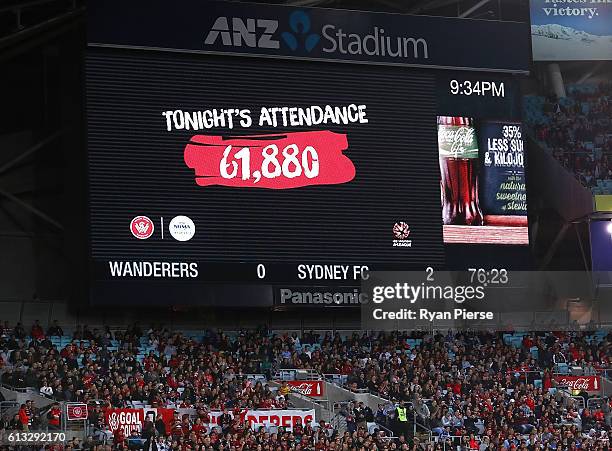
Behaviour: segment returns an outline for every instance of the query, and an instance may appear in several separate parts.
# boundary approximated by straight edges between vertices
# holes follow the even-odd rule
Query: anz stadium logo
[[[224,46],[269,49],[279,49],[281,41],[274,36],[279,28],[279,21],[270,19],[228,17],[222,16],[217,18],[208,33],[204,41],[205,45],[216,45],[220,43]],[[310,52],[316,47],[320,40],[320,35],[311,31],[311,23],[310,16],[302,10],[292,11],[289,17],[289,30],[281,33],[282,42],[293,52]]]

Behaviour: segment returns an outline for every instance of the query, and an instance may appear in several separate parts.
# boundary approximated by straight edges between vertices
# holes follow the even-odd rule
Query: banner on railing
[[[307,381],[286,381],[292,390],[296,392],[306,396],[318,398],[322,398],[324,393],[324,382],[320,380],[311,380]]]
[[[167,431],[171,431],[172,421],[175,410],[166,408],[141,408],[137,409],[131,408],[126,408],[122,409],[106,409],[105,416],[106,423],[113,434],[119,429],[122,429],[124,434],[128,436],[135,430],[140,432],[147,416],[150,421],[155,421],[157,414],[161,414],[167,429]],[[255,428],[260,424],[269,424],[281,427],[291,428],[300,421],[304,425],[307,421],[315,422],[315,409],[304,410],[288,409],[286,410],[242,410],[239,415],[243,421],[247,421],[250,427]],[[209,413],[211,424],[217,424],[217,419],[223,413],[220,411],[213,411]],[[178,409],[177,412],[181,415],[188,409]],[[230,415],[234,417],[234,412],[229,411]]]
[[[553,376],[553,380],[557,382],[558,385],[563,386],[567,386],[571,390],[588,391],[588,392],[601,390],[601,381],[600,376],[580,376],[558,375]]]
[[[105,419],[106,423],[113,434],[119,429],[122,429],[125,436],[129,436],[133,430],[140,432],[144,423],[145,419],[154,422],[158,414],[161,414],[163,420],[166,426],[167,433],[171,430],[174,414],[174,409],[164,408],[137,408],[124,408],[122,409],[107,409],[105,412]]]
[[[67,406],[67,420],[69,421],[86,420],[88,417],[88,409],[86,404],[82,403],[69,403]]]
[[[247,410],[240,413],[241,419],[248,421],[249,427],[254,428],[259,424],[271,424],[276,426],[292,428],[300,420],[301,424],[306,424],[307,421],[315,422],[315,409],[303,410],[287,409],[285,410]],[[216,424],[218,417],[223,413],[219,411],[210,412],[211,423]],[[229,413],[234,416],[232,412]]]

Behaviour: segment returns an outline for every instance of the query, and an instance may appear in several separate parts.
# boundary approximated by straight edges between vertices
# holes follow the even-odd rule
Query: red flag
[[[68,404],[67,409],[67,418],[69,421],[78,420],[84,420],[88,418],[88,412],[87,405],[82,403],[77,404]]]

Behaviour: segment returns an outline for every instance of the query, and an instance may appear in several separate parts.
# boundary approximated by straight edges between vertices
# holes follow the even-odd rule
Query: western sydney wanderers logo
[[[114,431],[114,430],[118,429],[121,424],[119,420],[118,415],[118,414],[114,412],[108,417],[108,421],[110,429]]]
[[[138,239],[146,239],[150,237],[153,233],[154,229],[154,225],[150,218],[143,216],[138,216],[131,220],[130,229],[134,237]]]

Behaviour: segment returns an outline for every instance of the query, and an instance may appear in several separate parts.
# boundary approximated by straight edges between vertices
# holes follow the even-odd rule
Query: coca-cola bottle
[[[483,225],[483,216],[479,204],[478,174],[479,166],[479,155],[478,146],[472,119],[465,117],[438,116],[438,137],[439,159],[441,174],[441,195],[443,223],[457,225]]]

